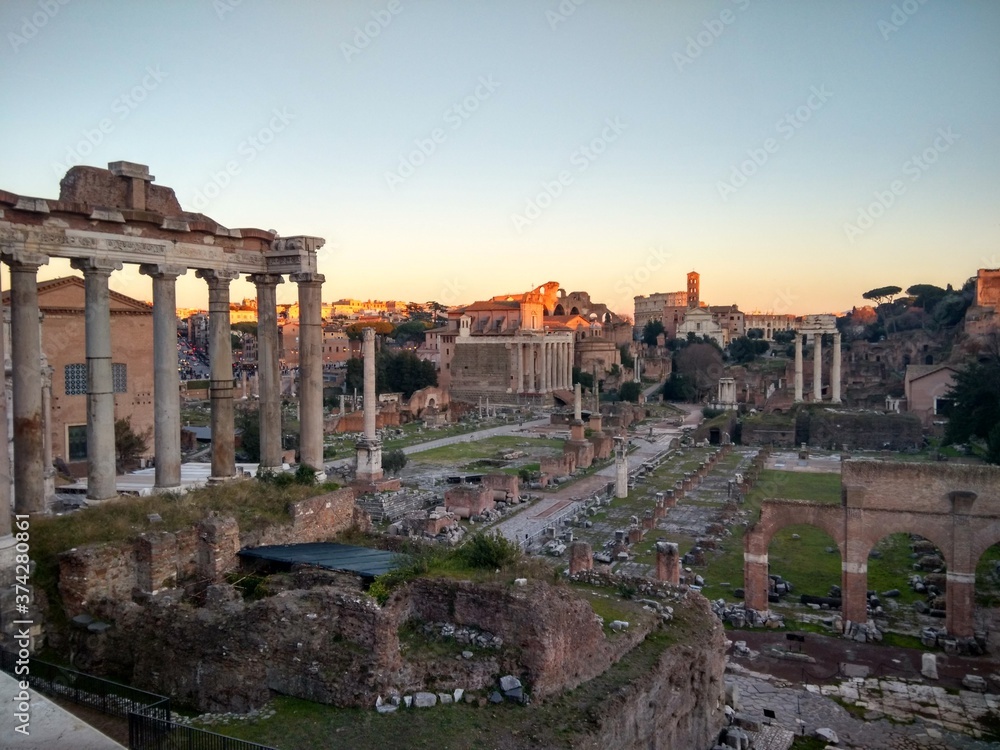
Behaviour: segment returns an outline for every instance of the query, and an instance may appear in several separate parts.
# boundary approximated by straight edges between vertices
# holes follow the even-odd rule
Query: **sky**
[[[886,285],[961,284],[980,267],[1000,267],[1000,3],[990,0],[898,0],[653,2],[640,0],[395,0],[312,2],[289,0],[5,0],[0,6],[0,189],[35,197],[58,197],[58,182],[71,165],[131,161],[148,165],[158,184],[173,187],[184,209],[203,212],[226,227],[254,227],[326,238],[319,257],[324,302],[345,297],[465,303],[554,281],[630,315],[633,295],[683,290],[687,271],[701,273],[701,300],[751,311],[804,314],[850,309],[867,289]],[[112,289],[149,300],[150,281],[128,265],[111,277]],[[178,305],[205,308],[208,288],[190,272],[178,282]],[[40,279],[72,273],[65,261],[53,260]],[[231,297],[253,296],[253,286],[243,280],[232,284]],[[279,286],[279,301],[295,301],[295,285]]]

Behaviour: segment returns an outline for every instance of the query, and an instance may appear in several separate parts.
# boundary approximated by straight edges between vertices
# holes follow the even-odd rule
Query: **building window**
[[[87,369],[85,364],[67,364],[64,368],[65,390],[66,395],[82,395],[87,393]]]
[[[88,390],[87,364],[70,364],[64,366],[65,395],[86,395]],[[123,363],[112,363],[112,373],[113,393],[127,393],[127,365]]]
[[[86,425],[72,425],[67,427],[67,445],[68,459],[71,461],[81,461],[87,459],[87,442]]]
[[[112,363],[112,370],[113,392],[118,393],[128,393],[127,382],[127,365],[123,363]]]

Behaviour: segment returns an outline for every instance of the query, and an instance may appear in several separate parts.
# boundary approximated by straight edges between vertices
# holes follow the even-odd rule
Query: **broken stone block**
[[[522,687],[520,680],[512,675],[505,675],[500,678],[500,689],[506,692]]]
[[[974,692],[985,693],[988,687],[986,680],[982,676],[969,674],[962,679],[962,685],[967,689]]]
[[[936,655],[932,653],[924,653],[922,656],[922,661],[921,674],[928,679],[938,679],[937,662]]]
[[[435,706],[437,702],[437,697],[434,693],[424,692],[417,692],[414,697],[414,706],[418,708],[431,707]]]

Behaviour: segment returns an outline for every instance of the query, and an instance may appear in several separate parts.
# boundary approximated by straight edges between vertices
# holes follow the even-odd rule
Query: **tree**
[[[572,384],[580,383],[582,388],[592,390],[594,383],[594,379],[592,374],[587,372],[582,372],[579,367],[572,367]]]
[[[393,334],[394,328],[393,324],[387,321],[378,321],[374,322],[359,322],[348,325],[345,331],[350,340],[361,340],[363,336],[362,332],[364,328],[373,328],[376,334],[385,336]]]
[[[674,369],[679,375],[683,375],[688,383],[693,387],[695,400],[701,401],[710,395],[717,387],[718,380],[723,374],[722,354],[718,347],[704,342],[698,342],[690,344],[683,349],[677,352],[674,358]]]
[[[132,428],[131,420],[129,416],[116,420],[114,425],[116,460],[118,469],[122,470],[129,465],[135,462],[139,457],[148,452],[148,442],[152,432],[151,427],[142,433],[138,433]]]
[[[878,305],[891,302],[893,297],[901,292],[903,288],[896,286],[887,286],[872,289],[862,295],[864,299],[872,300]]]
[[[746,336],[751,339],[763,339],[765,334],[764,329],[760,328],[751,328],[746,330]]]
[[[420,358],[410,351],[389,351],[383,350],[376,353],[376,393],[402,392],[407,399],[415,391],[425,387],[437,385],[437,374],[432,362]],[[347,362],[345,382],[348,391],[355,389],[362,391],[364,386],[363,375],[363,358],[349,358]]]
[[[382,458],[382,466],[384,470],[390,474],[397,475],[406,466],[408,459],[405,453],[400,449],[393,449],[385,453]]]
[[[928,284],[916,284],[907,288],[906,293],[914,298],[913,304],[925,310],[926,312],[931,313],[936,305],[947,292],[946,290],[934,285]]]
[[[1000,336],[993,334],[984,361],[974,362],[958,373],[950,390],[945,395],[952,400],[952,408],[945,436],[945,444],[967,442],[975,438],[985,441],[987,458],[992,463],[1000,463],[1000,432],[997,428],[1000,423]]]
[[[425,333],[428,328],[423,321],[417,320],[411,320],[398,325],[393,332],[392,337],[398,344],[403,345],[408,343],[423,344],[425,337]]]
[[[773,339],[776,344],[783,344],[785,345],[793,343],[796,335],[795,330],[788,330],[784,331],[775,331],[773,334]]]
[[[259,411],[255,410],[243,410],[238,412],[235,418],[235,427],[240,436],[240,452],[246,456],[246,460],[250,462],[260,462],[260,418]]]
[[[657,346],[657,337],[661,334],[665,333],[665,329],[662,322],[658,320],[651,320],[644,325],[642,335],[642,342],[648,346]]]
[[[641,384],[633,381],[629,381],[620,385],[618,392],[619,398],[623,401],[638,402],[641,391]]]
[[[758,339],[754,339],[744,336],[735,339],[730,343],[729,350],[729,355],[732,360],[737,363],[742,364],[752,361],[758,356],[764,354],[769,348],[769,342]]]
[[[629,350],[629,346],[626,344],[622,344],[619,348],[622,367],[632,369],[635,363],[634,359]]]
[[[258,334],[258,323],[253,321],[243,321],[235,323],[231,326],[232,330],[242,333],[257,336]]]

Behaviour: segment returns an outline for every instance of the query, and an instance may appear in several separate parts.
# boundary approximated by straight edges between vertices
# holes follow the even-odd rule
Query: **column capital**
[[[42,253],[29,251],[19,248],[7,249],[0,253],[0,260],[8,264],[9,267],[27,270],[36,270],[40,267],[49,263],[49,256]]]
[[[153,264],[141,264],[139,267],[140,274],[146,275],[154,278],[175,280],[180,276],[186,274],[187,268],[181,265],[151,263]]]
[[[260,273],[246,275],[246,280],[252,283],[256,286],[275,286],[278,284],[284,283],[284,277],[280,274]]]
[[[300,271],[289,275],[290,280],[298,284],[322,284],[325,280],[325,275],[309,271]]]
[[[73,269],[81,271],[86,275],[98,275],[109,276],[113,271],[122,270],[123,264],[119,261],[104,257],[90,257],[88,258],[75,258],[71,259],[70,264]]]
[[[217,269],[198,269],[196,272],[196,277],[206,280],[210,285],[214,283],[228,283],[238,278],[239,274],[237,271]]]

